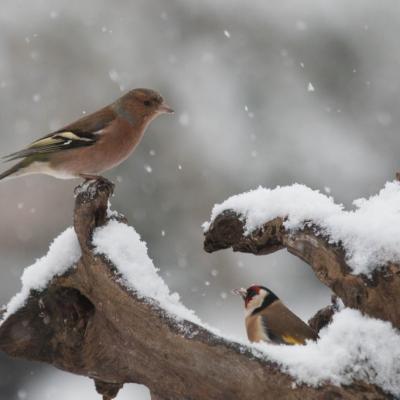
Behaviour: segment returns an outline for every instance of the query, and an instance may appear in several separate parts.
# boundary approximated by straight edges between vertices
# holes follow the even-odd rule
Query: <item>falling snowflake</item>
[[[306,22],[302,20],[298,20],[297,22],[296,20],[296,29],[300,31],[304,31],[307,30],[308,27]]]
[[[117,82],[119,79],[119,75],[117,71],[115,69],[111,69],[109,72],[109,76],[110,78],[113,82]]]
[[[189,125],[190,119],[188,114],[186,113],[182,113],[179,117],[179,122],[182,126],[186,126]]]

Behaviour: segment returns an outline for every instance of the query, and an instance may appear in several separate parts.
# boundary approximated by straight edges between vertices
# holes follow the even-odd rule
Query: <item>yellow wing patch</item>
[[[41,139],[40,139],[32,143],[29,147],[29,148],[40,147],[50,146],[55,144],[62,143],[64,140],[60,138],[58,138],[58,139],[52,136],[53,137],[49,137]]]
[[[93,140],[92,139],[84,137],[81,137],[77,135],[72,132],[61,132],[54,135],[57,137],[61,137],[69,140],[78,141],[85,141],[89,142]]]
[[[293,336],[287,335],[282,335],[282,340],[286,343],[290,345],[302,345],[306,342],[303,340],[294,338]]]
[[[29,146],[30,148],[43,147],[51,146],[65,142],[67,140],[74,141],[78,141],[91,142],[92,140],[93,139],[82,137],[80,137],[72,132],[61,132],[57,133],[52,136],[41,139],[38,140],[34,142]]]

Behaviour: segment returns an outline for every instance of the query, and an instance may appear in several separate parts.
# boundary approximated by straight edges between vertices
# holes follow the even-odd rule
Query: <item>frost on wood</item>
[[[106,181],[100,180],[77,191],[73,231],[71,227],[54,241],[46,256],[24,271],[22,292],[10,302],[0,327],[0,349],[13,356],[47,362],[59,368],[93,378],[104,399],[113,399],[124,382],[133,382],[147,385],[156,399],[231,399],[276,398],[295,399],[336,398],[351,399],[360,398],[360,392],[364,399],[383,399],[388,397],[381,388],[392,393],[397,391],[389,377],[378,374],[375,380],[365,381],[379,362],[368,347],[361,347],[372,361],[356,374],[351,374],[343,363],[331,371],[340,377],[332,383],[341,383],[349,386],[335,386],[329,383],[330,377],[323,376],[311,382],[316,388],[301,384],[308,381],[306,374],[301,375],[295,364],[288,362],[291,357],[285,349],[267,345],[247,346],[219,336],[204,327],[193,313],[181,304],[176,294],[171,294],[147,255],[146,246],[134,230],[125,224],[124,218],[108,211],[108,201],[113,187]],[[335,332],[335,320],[325,335],[329,339]],[[322,345],[314,352],[322,358],[326,348]],[[380,332],[391,337],[386,324]],[[388,361],[384,366],[396,367]]]

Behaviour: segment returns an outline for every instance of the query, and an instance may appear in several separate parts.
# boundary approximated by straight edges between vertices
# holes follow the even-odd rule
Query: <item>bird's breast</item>
[[[142,138],[145,128],[140,126],[136,127],[131,125],[125,119],[119,119],[114,122],[104,130],[95,146],[105,160],[110,164],[115,165],[125,160],[134,150]]]
[[[266,341],[269,342],[270,340],[267,333],[265,328],[263,325],[262,320],[259,316],[255,315],[251,315],[246,317],[246,326],[247,334],[249,341],[254,342]]]

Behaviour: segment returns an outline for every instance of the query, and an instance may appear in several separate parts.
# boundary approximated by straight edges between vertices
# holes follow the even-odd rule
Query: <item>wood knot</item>
[[[243,229],[244,224],[239,215],[237,215],[233,210],[227,210],[216,217],[209,229],[205,234],[204,247],[205,251],[211,253],[218,250],[228,248],[237,243],[242,237],[244,232]]]
[[[93,201],[94,199],[105,196],[108,199],[114,192],[115,185],[110,181],[103,177],[99,177],[98,179],[94,180],[86,181],[81,184],[75,188],[74,192],[77,199],[77,203],[82,204]]]
[[[94,380],[95,384],[96,391],[101,395],[103,396],[103,400],[110,400],[114,399],[117,395],[119,391],[123,386],[123,383],[116,383],[106,382],[98,380]]]

